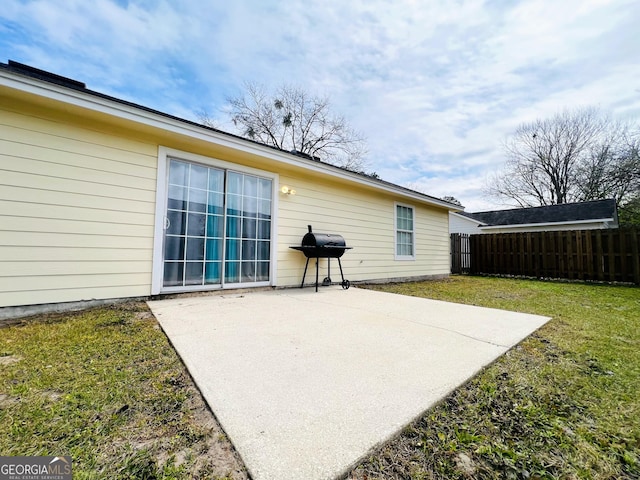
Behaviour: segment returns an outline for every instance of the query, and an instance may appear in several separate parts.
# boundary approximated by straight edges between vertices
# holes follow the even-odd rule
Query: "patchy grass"
[[[409,427],[396,439],[366,460],[350,474],[349,479],[498,479],[640,479],[640,288],[471,277],[453,277],[444,281],[374,286],[370,289],[551,316],[553,320],[450,395],[439,405]]]
[[[174,350],[143,302],[70,314],[57,314],[37,317],[21,325],[0,329],[0,451],[2,455],[72,455],[75,479],[175,479],[248,479],[240,460],[208,410]]]
[[[350,473],[350,479],[602,479],[640,478],[640,288],[487,278],[457,277],[444,281],[370,287],[380,290],[551,316],[553,320],[455,392]],[[203,402],[181,362],[143,303],[125,305],[70,314],[41,316],[22,325],[0,329],[0,455],[49,455],[70,454],[74,460],[74,478],[81,479],[247,479],[241,462]]]

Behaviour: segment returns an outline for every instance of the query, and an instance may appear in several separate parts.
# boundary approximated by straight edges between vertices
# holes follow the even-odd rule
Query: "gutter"
[[[613,222],[614,218],[603,218],[601,219],[579,220],[568,222],[552,222],[540,223],[518,224],[491,225],[481,226],[478,227],[482,230],[487,230],[509,228],[517,228],[540,227],[550,226],[569,225],[576,225],[592,223],[602,223],[606,225],[610,222]]]

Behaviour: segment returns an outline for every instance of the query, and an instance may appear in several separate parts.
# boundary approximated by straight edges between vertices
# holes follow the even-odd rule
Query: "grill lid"
[[[325,248],[334,247],[343,248],[346,246],[346,242],[342,236],[337,234],[317,233],[306,233],[302,240],[302,246],[308,247]]]
[[[320,233],[313,232],[311,225],[308,225],[308,233],[304,235],[301,246],[297,247],[289,247],[301,251],[308,257],[325,257],[338,258],[342,256],[347,249],[351,249],[353,247],[347,247],[344,237],[338,234]]]
[[[338,247],[343,248],[346,246],[346,242],[342,236],[337,234],[321,233],[313,233],[311,225],[308,225],[308,233],[304,235],[302,242],[302,246],[307,247],[325,248],[330,247]]]

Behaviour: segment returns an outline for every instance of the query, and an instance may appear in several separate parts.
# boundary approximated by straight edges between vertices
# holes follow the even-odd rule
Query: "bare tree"
[[[364,164],[363,157],[366,152],[364,137],[351,128],[343,117],[331,112],[329,98],[313,96],[302,89],[284,85],[280,87],[272,94],[263,87],[254,83],[246,83],[243,94],[228,99],[229,113],[232,122],[238,128],[240,135],[284,150],[291,151],[352,170],[364,173]]]
[[[592,199],[615,198],[619,205],[640,194],[640,132],[632,132],[628,124],[622,124],[618,123],[609,135],[600,142],[594,145],[589,155],[579,167],[577,173],[577,183],[581,199]]]
[[[200,122],[204,125],[212,128],[219,129],[218,121],[215,120],[207,110],[203,109],[196,113],[196,114]]]
[[[462,203],[456,197],[452,196],[445,196],[440,198],[445,201],[455,205],[462,206]]]
[[[520,125],[505,145],[507,160],[504,170],[491,179],[485,190],[491,195],[522,207],[548,205],[605,198],[615,198],[620,203],[637,189],[638,161],[638,143],[632,132],[633,125],[614,121],[595,108],[584,108],[571,111],[567,110],[548,119],[540,120]]]

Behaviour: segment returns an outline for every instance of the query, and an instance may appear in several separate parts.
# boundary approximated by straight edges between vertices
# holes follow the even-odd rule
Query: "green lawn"
[[[241,462],[213,419],[177,355],[143,303],[133,303],[107,308],[94,309],[79,313],[47,315],[32,319],[23,325],[0,329],[0,455],[72,455],[74,479],[247,478]]]
[[[544,282],[480,277],[453,277],[444,281],[372,286],[376,290],[537,314],[554,317],[549,323],[456,391],[390,443],[354,470],[349,477],[355,479],[454,479],[458,478],[555,479],[609,479],[640,478],[640,288]]]

